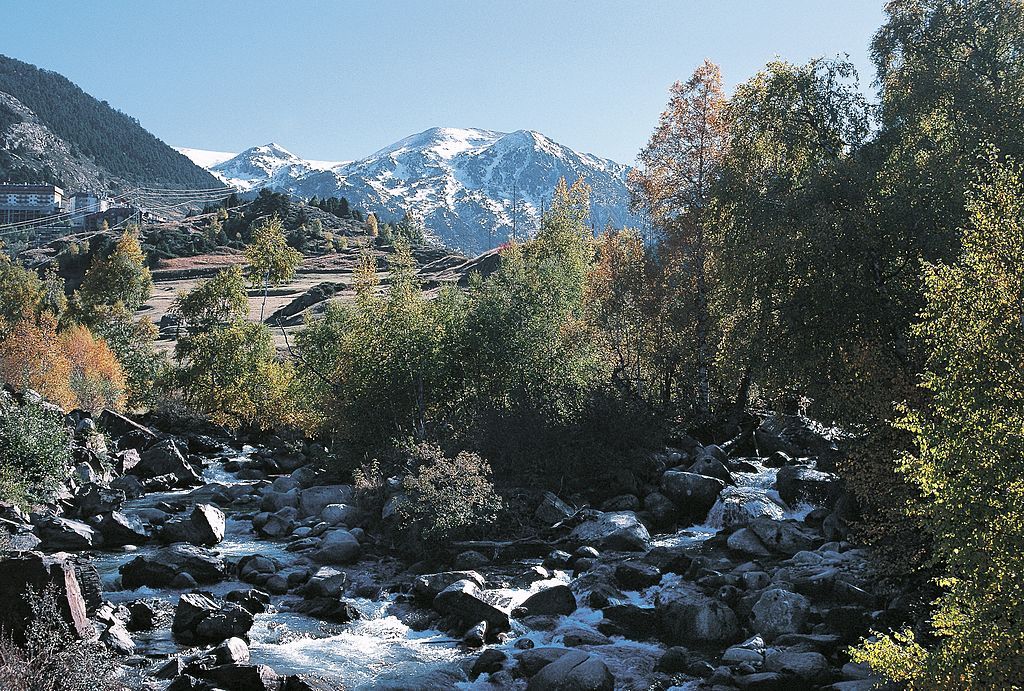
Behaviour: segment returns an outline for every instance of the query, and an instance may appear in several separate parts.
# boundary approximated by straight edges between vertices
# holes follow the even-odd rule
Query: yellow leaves
[[[19,390],[31,388],[65,409],[80,408],[93,411],[106,407],[118,409],[123,406],[127,387],[120,365],[105,341],[96,337],[85,326],[76,326],[58,333],[56,320],[45,312],[39,319],[25,318],[15,324],[5,339],[0,342],[0,379]]]
[[[849,649],[852,662],[868,664],[875,673],[893,681],[908,684],[908,689],[925,688],[917,686],[913,683],[922,680],[928,655],[926,650],[915,641],[913,633],[909,628],[889,635],[872,632],[872,638],[863,642],[857,647]]]

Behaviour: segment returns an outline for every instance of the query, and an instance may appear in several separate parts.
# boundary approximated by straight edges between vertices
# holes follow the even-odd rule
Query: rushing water
[[[282,674],[313,673],[345,684],[350,689],[392,688],[489,689],[487,674],[475,682],[465,682],[462,668],[475,653],[438,630],[414,631],[396,616],[396,598],[384,593],[379,600],[352,599],[362,618],[340,627],[301,614],[279,611],[284,597],[274,596],[268,613],[257,615],[249,635],[252,662],[269,665]],[[620,688],[646,688],[664,646],[614,637],[610,645],[581,647],[600,656],[615,676]],[[137,556],[158,549],[156,544],[139,548],[97,553],[93,561],[100,573],[107,599],[115,603],[155,597],[175,604],[182,591],[169,588],[120,590],[119,567]],[[251,521],[235,519],[228,508],[225,537],[215,550],[233,560],[256,552],[289,564],[297,558],[285,550],[285,542],[256,537],[251,531]],[[537,646],[562,645],[565,633],[571,630],[595,631],[603,612],[584,607],[561,619],[551,631],[528,630],[513,619],[513,636],[497,647],[513,655],[515,639],[528,638]],[[803,517],[811,507],[785,508],[774,489],[776,470],[756,465],[756,472],[733,473],[738,487],[727,490],[742,493],[742,501],[780,506],[786,517]],[[721,498],[703,524],[654,538],[655,546],[697,547],[722,529],[725,511]],[[507,613],[537,590],[570,580],[567,574],[558,571],[552,580],[535,582],[527,588],[488,590],[488,598]],[[164,630],[137,635],[138,653],[164,656],[177,651],[168,631]],[[151,494],[125,503],[123,510],[127,513],[156,506],[161,502],[191,501],[189,489]],[[661,588],[674,584],[681,577],[667,573],[660,584],[639,592],[625,592],[623,603],[650,607]],[[203,472],[205,482],[228,485],[249,484],[223,469],[226,457],[212,461]],[[249,585],[229,580],[204,588],[217,595]],[[254,450],[247,447],[236,458],[245,458]]]

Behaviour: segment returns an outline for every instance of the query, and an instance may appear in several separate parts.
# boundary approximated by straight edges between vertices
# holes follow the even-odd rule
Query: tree
[[[692,303],[692,316],[695,322],[696,353],[697,411],[706,416],[710,409],[710,369],[713,356],[709,331],[708,238],[711,215],[711,194],[727,145],[724,95],[720,70],[713,62],[705,61],[685,84],[677,82],[672,86],[669,104],[648,144],[639,154],[640,167],[630,173],[635,206],[645,212],[665,229],[666,244],[687,284],[692,283],[692,295],[688,284],[678,298]]]
[[[245,253],[248,264],[249,282],[255,287],[263,286],[263,298],[259,321],[263,320],[269,287],[279,285],[291,279],[302,260],[302,253],[288,246],[280,219],[276,216],[255,227],[252,232],[252,240]]]
[[[200,333],[236,321],[244,319],[248,313],[248,299],[245,287],[245,280],[240,268],[236,265],[220,270],[214,277],[202,282],[186,293],[177,295],[173,310],[178,316],[189,334]],[[178,348],[183,344],[179,338]]]
[[[369,236],[375,238],[378,236],[379,228],[378,220],[376,214],[370,212],[366,218],[366,225]]]
[[[962,232],[962,254],[954,264],[928,264],[925,270],[926,304],[915,332],[927,345],[927,368],[922,381],[928,397],[924,404],[907,410],[901,424],[917,439],[917,452],[906,456],[901,471],[921,489],[924,524],[933,536],[934,562],[946,572],[940,581],[945,591],[938,601],[932,622],[938,643],[926,654],[907,632],[863,646],[855,656],[891,674],[897,672],[915,688],[1013,688],[1024,676],[1024,474],[1024,279],[1024,181],[1019,165],[1000,162],[993,154],[985,181],[968,194],[969,223]]]
[[[136,235],[138,228],[130,227],[118,240],[108,257],[95,257],[85,276],[80,291],[82,303],[87,310],[100,306],[113,306],[119,303],[131,312],[138,310],[150,297],[152,289],[152,279]]]

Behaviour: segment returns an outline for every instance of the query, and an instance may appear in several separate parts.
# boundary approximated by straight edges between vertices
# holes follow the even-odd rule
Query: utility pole
[[[513,242],[517,241],[517,185],[515,180],[513,184],[512,229]]]

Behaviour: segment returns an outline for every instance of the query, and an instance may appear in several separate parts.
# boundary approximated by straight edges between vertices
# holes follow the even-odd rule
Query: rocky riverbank
[[[108,411],[94,418],[78,411],[66,416],[78,464],[62,500],[27,514],[10,505],[1,514],[13,548],[0,559],[0,590],[8,606],[0,618],[16,634],[25,627],[25,588],[54,582],[62,594],[64,615],[81,637],[98,637],[152,688],[237,690],[518,688],[532,691],[607,689],[869,689],[873,683],[866,669],[849,663],[843,649],[870,630],[899,623],[909,597],[872,573],[869,554],[846,541],[855,509],[832,470],[838,450],[829,433],[798,417],[764,416],[743,442],[720,447],[689,439],[652,457],[652,473],[597,508],[577,507],[548,492],[532,508],[536,534],[514,540],[465,543],[409,564],[390,549],[382,533],[394,504],[373,516],[351,486],[332,482],[320,467],[326,450],[314,443],[265,437],[244,444],[216,426],[132,420]]]

